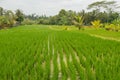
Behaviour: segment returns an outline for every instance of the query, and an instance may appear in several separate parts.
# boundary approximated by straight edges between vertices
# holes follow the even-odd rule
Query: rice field
[[[22,26],[6,30],[0,30],[0,80],[119,80],[120,78],[120,42],[110,40],[106,40],[91,36],[82,32],[62,30],[55,30],[48,27],[50,26],[40,25],[33,25],[31,26]]]

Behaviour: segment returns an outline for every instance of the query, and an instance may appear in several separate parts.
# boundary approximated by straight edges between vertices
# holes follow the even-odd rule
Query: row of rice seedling
[[[3,40],[1,40],[2,42],[1,41],[1,46],[3,46],[0,53],[1,57],[3,57],[2,61],[0,62],[4,64],[0,67],[2,68],[3,65],[3,68],[1,71],[0,69],[1,73],[1,74],[0,78],[3,79],[19,79],[17,78],[22,79],[36,79],[38,78],[36,74],[40,72],[41,71],[36,71],[38,70],[37,68],[41,69],[42,71],[42,68],[38,66],[42,65],[41,64],[42,56],[39,54],[41,54],[42,44],[41,45],[42,41],[42,40],[46,39],[43,37],[44,35],[43,33],[38,35],[41,37],[39,39],[38,36],[33,37],[35,36],[28,35],[28,33],[26,33],[19,41],[19,35],[21,36],[21,34],[17,33],[19,34],[17,34],[10,36],[11,37],[16,37],[10,40],[12,41],[7,41],[9,40],[5,39],[4,43]],[[6,38],[6,37],[2,37],[2,39]],[[8,60],[5,60],[5,56],[6,58]],[[9,39],[9,35],[7,36]],[[16,38],[17,36],[18,40]],[[6,46],[3,45],[6,44]],[[44,44],[46,43],[45,41]],[[41,77],[43,77],[42,75]],[[3,50],[4,49],[6,50]],[[3,53],[3,56],[2,55]],[[45,58],[45,55],[44,56]],[[36,66],[38,67],[35,67]],[[43,71],[42,72],[43,74]]]
[[[110,76],[112,72],[108,71],[111,70],[105,65],[110,65],[108,66],[112,68],[110,69],[114,69],[111,67],[115,67],[108,64],[106,64],[104,60],[108,60],[107,56],[108,57],[113,60],[116,61],[118,61],[118,59],[116,60],[114,57],[110,58],[112,57],[110,56],[115,56],[109,52],[111,52],[109,49],[110,49],[112,45],[111,44],[110,46],[111,42],[115,44],[113,45],[120,44],[117,42],[116,44],[116,42],[104,40],[96,38],[93,38],[89,36],[84,34],[79,34],[78,36],[78,33],[72,34],[68,32],[58,32],[59,43],[62,46],[59,46],[59,50],[63,50],[59,53],[63,56],[64,56],[64,53],[67,58],[66,60],[67,62],[68,67],[67,68],[64,66],[66,66],[65,62],[66,63],[63,58],[62,56],[61,60],[63,60],[63,63],[60,63],[64,65],[62,67],[66,68],[64,71],[64,73],[66,73],[67,78],[65,79],[67,79],[69,75],[72,75],[67,73],[67,72],[71,72],[70,71],[71,66],[68,65],[70,64],[68,59],[69,59],[71,53],[72,57],[72,59],[74,66],[73,70],[77,70],[78,74],[79,72],[80,79],[84,80],[87,79],[94,80],[99,79],[97,80],[102,79],[106,79],[107,76],[107,79],[114,79],[111,77]],[[73,79],[73,75],[76,77],[76,73],[69,77],[72,79]],[[79,62],[76,58],[76,54],[75,56],[76,53],[79,59]],[[107,49],[106,49],[102,47],[99,46],[103,46],[102,45],[106,47]],[[83,40],[81,37],[85,37],[83,38],[87,40]],[[114,47],[112,51],[114,54]],[[119,51],[118,50],[116,54],[118,54]],[[110,72],[110,73],[108,76],[107,73]],[[63,34],[67,34],[65,35],[63,37]],[[72,38],[71,37],[71,36],[75,38],[74,39]],[[110,62],[111,64],[111,61],[107,61]],[[113,64],[115,62],[112,62],[112,63]],[[104,51],[101,51],[102,49]],[[119,77],[115,78],[118,79],[118,78]],[[62,38],[61,36],[62,34]],[[89,39],[88,41],[87,39]],[[118,46],[117,48],[119,48]],[[95,42],[92,42],[93,41]],[[89,43],[90,42],[92,43]],[[100,49],[101,47],[101,50]],[[106,72],[103,72],[104,71]]]
[[[27,79],[36,80],[88,80],[119,80],[120,72],[120,67],[119,69],[120,63],[120,53],[120,43],[118,42],[108,40],[104,40],[87,35],[87,34],[74,31],[62,31],[51,30],[47,28],[49,27],[42,28],[44,27],[32,27],[26,28],[28,27],[23,27],[19,29],[15,28],[17,29],[13,29],[6,31],[0,31],[0,79],[3,80],[17,80],[15,79],[24,80],[29,80]]]
[[[83,66],[85,67],[88,78],[89,79],[93,80],[94,79],[106,79],[106,77],[111,80],[115,78],[109,76],[113,74],[111,73],[115,70],[112,68],[115,68],[115,66],[112,65],[110,65],[112,71],[109,71],[110,70],[107,66],[111,63],[114,64],[114,62],[110,60],[114,59],[115,61],[119,59],[117,58],[113,58],[115,55],[116,53],[118,56],[119,50],[120,49],[117,49],[117,51],[113,48],[112,47],[113,45],[110,44],[114,43],[114,45],[116,48],[119,48],[118,44],[120,43],[117,42],[109,41],[96,38],[93,38],[86,35],[82,35],[80,36],[84,36],[82,37],[86,36],[87,39],[84,38],[85,40],[81,42],[82,39],[78,39],[78,40],[74,37],[76,41],[75,42],[73,41],[70,42],[71,46],[76,50],[81,60],[80,60]],[[104,60],[106,59],[107,62],[110,62],[106,64]],[[85,44],[90,41],[90,40],[92,41],[89,44]],[[94,50],[91,50],[92,45],[94,48]],[[84,61],[84,57],[86,57],[85,60],[87,61]],[[108,76],[108,72],[111,74],[109,75]],[[100,47],[100,46],[104,46],[105,47]],[[77,38],[82,38],[80,37],[79,37]],[[72,39],[71,37],[70,41]],[[92,42],[93,41],[94,39],[94,42]],[[112,48],[111,50],[109,49]],[[107,72],[106,69],[108,70]],[[112,51],[112,55],[111,53]],[[97,44],[94,44],[95,43]],[[107,61],[108,60],[110,61]],[[117,65],[116,68],[117,66],[118,67]]]
[[[78,80],[79,79],[80,80],[80,79],[84,80],[85,78],[85,74],[84,76],[85,73],[80,63],[79,62],[79,56],[78,59],[76,54],[75,56],[76,53],[72,48],[70,45],[68,40],[66,38],[65,40],[66,48],[67,46],[69,50],[68,50],[72,56],[72,61],[74,65],[72,66],[74,66],[73,69],[73,70],[77,70],[76,71],[74,74],[75,78],[76,76]],[[74,79],[73,78],[73,80],[74,80]]]

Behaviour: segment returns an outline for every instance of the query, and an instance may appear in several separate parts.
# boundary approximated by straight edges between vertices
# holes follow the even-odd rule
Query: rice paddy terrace
[[[1,30],[0,33],[0,80],[119,80],[120,78],[120,42],[104,39],[106,40],[102,39],[92,36],[88,36],[90,35],[80,32],[74,31],[58,30],[52,29],[47,26],[42,25],[36,26],[23,26],[10,29],[6,30]]]

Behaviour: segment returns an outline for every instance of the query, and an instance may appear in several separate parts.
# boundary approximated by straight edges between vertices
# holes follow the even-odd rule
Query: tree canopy
[[[116,1],[107,1],[103,0],[105,1],[98,1],[91,4],[89,4],[87,9],[94,9],[100,11],[102,9],[109,11],[107,12],[113,11],[118,8],[120,8],[120,6],[118,6]]]
[[[116,1],[107,1],[103,0],[105,1],[98,1],[93,3],[89,5],[88,4],[88,9],[91,9],[91,11],[87,12],[84,10],[77,12],[70,10],[61,9],[58,14],[57,14],[53,16],[39,15],[34,14],[28,15],[26,15],[22,12],[23,11],[18,9],[14,12],[13,12],[10,10],[6,10],[1,7],[0,8],[0,28],[9,27],[26,24],[39,24],[56,25],[74,25],[78,27],[80,29],[83,24],[88,26],[89,25],[93,25],[90,23],[97,20],[101,20],[99,21],[104,24],[105,23],[112,23],[114,21],[119,19],[120,18],[119,16],[119,12],[118,12],[114,10],[119,8],[119,6],[118,6]]]

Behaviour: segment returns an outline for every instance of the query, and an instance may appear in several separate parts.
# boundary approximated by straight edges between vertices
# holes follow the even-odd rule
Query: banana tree
[[[91,22],[92,26],[97,29],[101,27],[102,25],[100,20],[95,20]]]

